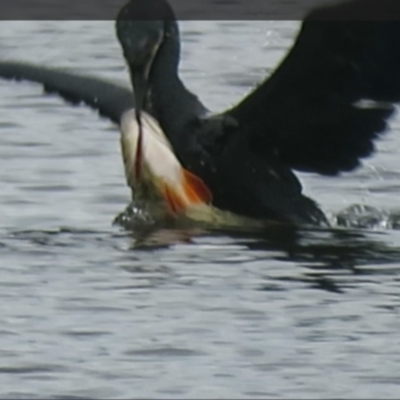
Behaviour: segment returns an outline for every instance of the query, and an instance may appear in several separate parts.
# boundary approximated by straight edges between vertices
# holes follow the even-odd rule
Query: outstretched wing
[[[26,80],[37,82],[43,84],[45,91],[49,93],[56,93],[69,102],[74,104],[78,104],[82,102],[99,111],[100,115],[104,116],[119,124],[121,115],[128,109],[134,107],[134,102],[132,92],[128,89],[100,79],[86,76],[81,76],[61,70],[37,66],[15,62],[0,62],[0,77],[9,79]]]
[[[346,3],[314,10],[305,19],[292,49],[272,76],[236,106],[225,113],[238,120],[240,134],[248,135],[249,147],[265,155],[272,154],[293,169],[331,175],[354,169],[359,163],[360,158],[368,156],[374,151],[373,140],[385,131],[387,118],[393,113],[392,103],[400,100],[400,0],[353,0]]]

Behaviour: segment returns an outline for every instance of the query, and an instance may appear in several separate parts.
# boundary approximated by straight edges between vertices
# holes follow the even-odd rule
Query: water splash
[[[379,209],[379,208],[361,204],[353,204],[334,215],[331,222],[333,226],[349,228],[369,229],[376,230],[396,230],[400,229],[400,211]]]

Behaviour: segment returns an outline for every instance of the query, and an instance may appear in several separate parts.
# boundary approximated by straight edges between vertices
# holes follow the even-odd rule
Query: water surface
[[[399,117],[393,117],[390,133],[377,143],[378,152],[358,170],[335,179],[299,173],[307,194],[316,199],[331,218],[351,204],[375,207],[377,212],[364,229],[296,230],[282,227],[259,232],[206,232],[195,229],[126,232],[111,221],[128,204],[130,193],[125,184],[117,128],[88,108],[68,106],[55,96],[43,96],[40,85],[0,81],[0,180],[2,186],[0,244],[0,398],[399,398],[400,233],[386,224],[397,212],[400,183],[400,155]],[[188,87],[199,95],[212,110],[221,110],[239,100],[251,87],[271,71],[291,43],[298,28],[297,22],[183,22],[183,51],[181,73]],[[128,85],[128,77],[111,22],[23,22],[1,22],[0,27],[2,59],[25,60],[115,79]]]

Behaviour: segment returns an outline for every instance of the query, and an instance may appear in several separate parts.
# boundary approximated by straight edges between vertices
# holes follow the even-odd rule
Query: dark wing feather
[[[98,110],[100,114],[112,120],[113,122],[118,123],[123,112],[128,109],[134,107],[134,102],[132,94],[130,90],[98,78],[77,75],[61,70],[14,62],[0,62],[0,77],[9,79],[26,80],[37,82],[43,84],[45,91],[49,93],[56,93],[70,103],[77,104],[84,102],[92,108]]]
[[[344,4],[318,9],[310,13],[303,23],[294,46],[273,75],[235,107],[225,113],[237,119],[241,133],[248,136],[250,147],[256,151],[276,156],[289,167],[299,170],[331,175],[354,169],[359,163],[359,159],[369,155],[374,151],[373,140],[386,130],[386,119],[393,113],[392,102],[400,101],[400,0],[354,0]],[[388,14],[399,21],[385,20]]]

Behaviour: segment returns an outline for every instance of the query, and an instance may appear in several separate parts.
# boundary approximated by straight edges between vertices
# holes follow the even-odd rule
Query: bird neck
[[[198,117],[203,115],[207,111],[198,98],[187,89],[179,77],[178,72],[180,53],[180,44],[178,26],[176,21],[167,21],[163,43],[161,45],[152,66],[150,76],[149,99],[148,110],[158,121],[178,155],[184,151],[183,147],[188,139],[188,133],[187,126]]]

